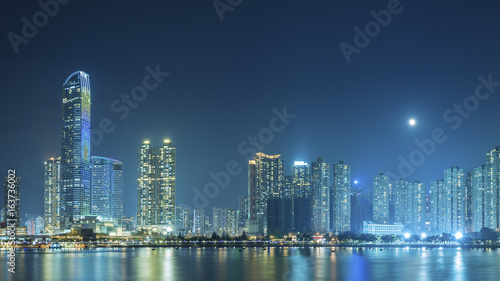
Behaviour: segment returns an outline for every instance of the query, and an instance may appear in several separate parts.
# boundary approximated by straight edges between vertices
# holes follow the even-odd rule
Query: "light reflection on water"
[[[1,251],[0,262],[1,280],[117,280],[205,280],[209,281],[236,280],[261,281],[274,280],[286,281],[327,280],[416,280],[422,281],[439,280],[498,280],[500,273],[500,250],[437,248],[433,249],[381,248],[252,248],[227,248],[186,248],[182,249],[166,248],[145,248],[58,250],[28,250],[16,252],[16,274],[7,273],[7,251]]]

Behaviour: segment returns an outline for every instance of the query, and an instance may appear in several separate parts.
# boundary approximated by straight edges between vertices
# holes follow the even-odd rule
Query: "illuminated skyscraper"
[[[198,236],[203,236],[205,233],[205,211],[202,209],[195,209],[193,212],[193,227],[192,234]]]
[[[449,227],[446,223],[450,221],[451,213],[447,212],[451,209],[451,204],[450,195],[444,187],[444,180],[442,179],[432,182],[431,181],[430,190],[431,200],[430,204],[431,208],[431,232],[437,234],[443,233],[443,231],[447,226],[449,230]]]
[[[473,172],[472,189],[472,232],[479,232],[481,228],[486,227],[490,228],[493,226],[493,222],[491,218],[492,204],[491,206],[492,198],[491,193],[488,187],[490,182],[488,177],[489,173],[484,164],[480,167],[475,168]]]
[[[493,149],[487,152],[486,158],[487,186],[487,192],[492,195],[490,200],[489,198],[487,213],[486,215],[491,222],[487,222],[488,227],[500,232],[500,146],[498,146]]]
[[[154,230],[165,234],[173,231],[175,226],[175,195],[176,173],[176,149],[169,140],[164,140],[163,147],[151,147],[149,141],[144,141],[138,152],[138,172],[137,205],[137,220],[138,228],[145,228]]]
[[[267,200],[270,198],[279,198],[284,179],[283,162],[279,155],[268,155],[258,152],[253,160],[249,160],[249,170],[248,174],[249,178],[248,183],[249,199],[249,219],[247,222],[247,229],[249,229],[249,233],[264,235],[267,225]]]
[[[56,159],[51,158],[44,162],[45,177],[44,204],[44,221],[45,227],[48,232],[52,232],[52,229],[59,228],[60,224],[60,173],[61,161],[60,157]]]
[[[413,231],[413,233],[419,234],[424,232],[426,216],[425,203],[425,184],[418,181],[408,182],[403,179],[401,179],[395,182],[393,192],[394,190],[395,214],[395,221],[403,224],[408,229]]]
[[[239,201],[238,220],[239,228],[244,228],[245,226],[245,222],[248,218],[248,195],[244,196],[240,196]]]
[[[213,229],[218,235],[222,237],[223,235],[230,236],[234,236],[238,235],[237,211],[229,208],[222,208],[214,207],[213,210]]]
[[[389,223],[389,190],[390,190],[389,186],[388,177],[383,174],[383,172],[379,172],[378,176],[375,177],[373,183],[373,219],[376,224],[385,224]]]
[[[473,194],[472,196],[473,190],[474,172],[469,170],[466,174],[465,187],[465,220],[465,233],[469,233],[473,232],[472,228],[473,206],[472,200]]]
[[[91,169],[92,173],[91,184],[91,214],[94,215],[99,216],[104,219],[112,220],[118,223],[120,222],[123,215],[123,177],[122,162],[107,157],[91,156]]]
[[[292,167],[292,189],[293,197],[310,198],[312,193],[311,184],[311,168],[307,162],[301,161],[295,161]]]
[[[408,202],[407,211],[407,223],[405,226],[413,230],[414,233],[420,234],[425,232],[426,213],[425,204],[425,191],[426,189],[425,184],[418,181],[408,183],[407,195],[406,193],[407,198],[406,201]]]
[[[444,189],[446,193],[451,194],[450,199],[452,203],[448,205],[452,208],[446,212],[451,213],[451,217],[450,222],[446,222],[447,226],[442,232],[454,233],[459,232],[464,233],[465,231],[465,186],[465,173],[463,169],[459,169],[459,167],[453,167],[444,171]]]
[[[70,75],[63,84],[63,92],[62,103],[63,107],[62,116],[61,145],[61,188],[60,192],[61,198],[61,216],[65,224],[77,221],[90,213],[90,128],[91,104],[91,93],[90,88],[89,75],[81,71],[77,71]]]
[[[394,193],[395,216],[395,222],[399,222],[404,225],[408,223],[407,214],[408,216],[408,182],[401,178],[394,183],[393,193]]]
[[[339,164],[335,165],[333,169],[334,175],[332,194],[333,205],[332,207],[333,213],[332,218],[332,228],[333,232],[343,232],[351,230],[351,175],[350,165],[346,164],[343,160],[339,160]]]
[[[321,157],[318,157],[317,161],[311,164],[312,172],[312,181],[311,179],[313,196],[312,207],[312,223],[314,232],[326,233],[330,231],[330,164],[326,162],[325,163]]]

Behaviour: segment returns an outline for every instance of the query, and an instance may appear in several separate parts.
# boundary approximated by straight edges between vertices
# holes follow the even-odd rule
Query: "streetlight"
[[[422,239],[425,239],[427,237],[426,233],[422,233],[421,236]]]
[[[457,232],[455,235],[455,238],[458,240],[462,238],[463,236],[461,232]]]
[[[408,233],[404,233],[404,238],[406,239],[410,238],[410,234]]]

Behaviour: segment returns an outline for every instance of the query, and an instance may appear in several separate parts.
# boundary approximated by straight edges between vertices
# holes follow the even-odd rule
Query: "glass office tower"
[[[76,71],[67,78],[63,85],[62,109],[61,152],[61,188],[60,192],[61,198],[61,214],[62,226],[67,226],[69,223],[76,222],[85,216],[90,214],[90,180],[91,176],[90,167],[90,120],[91,98],[89,75],[81,71]]]

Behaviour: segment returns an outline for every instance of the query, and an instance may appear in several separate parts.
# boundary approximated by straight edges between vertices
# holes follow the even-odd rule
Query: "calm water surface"
[[[0,266],[2,280],[118,280],[204,280],[208,281],[239,280],[257,281],[276,280],[290,281],[307,280],[476,280],[500,280],[500,250],[478,249],[421,249],[391,248],[377,249],[337,248],[333,253],[331,248],[265,248],[247,248],[241,251],[237,248],[157,248],[153,251],[149,248],[123,248],[125,249],[41,250],[21,250],[16,252],[16,274],[7,273],[7,251],[1,251]]]

